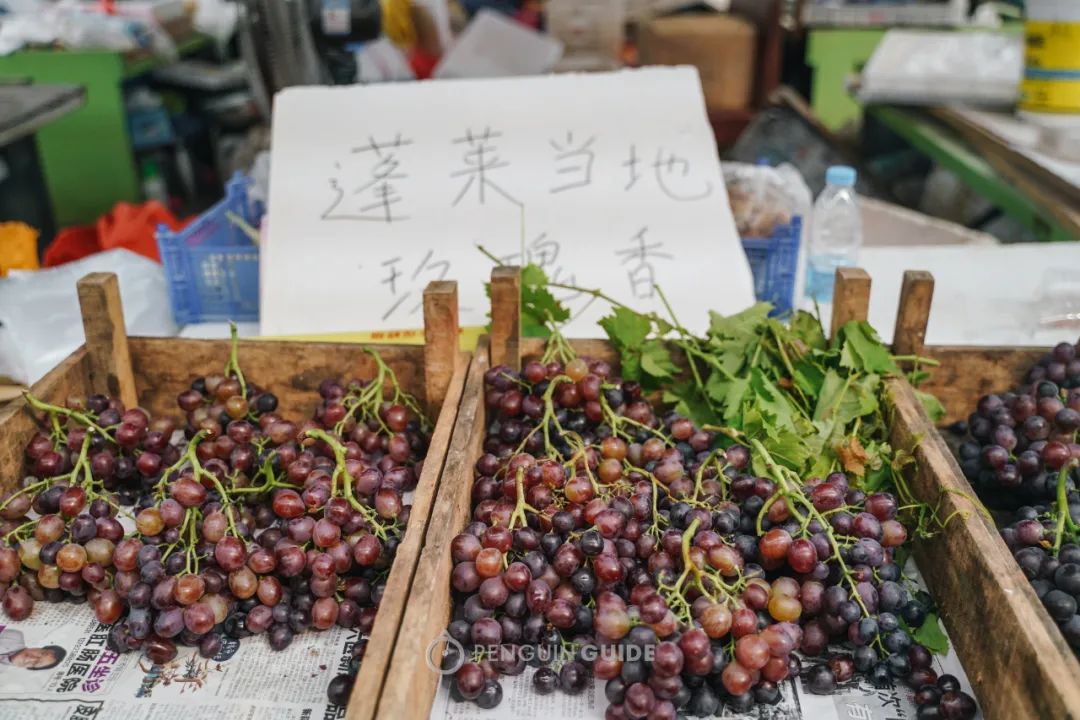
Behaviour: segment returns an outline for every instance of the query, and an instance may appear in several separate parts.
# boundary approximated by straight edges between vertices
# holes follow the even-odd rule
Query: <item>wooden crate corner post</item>
[[[934,279],[932,274],[926,271],[910,270],[904,273],[902,283],[894,332],[893,347],[894,354],[902,356],[919,356],[923,352],[934,290]]]
[[[424,356],[424,374],[425,398],[429,414],[436,418],[446,397],[451,378],[454,374],[459,356],[458,352],[460,332],[457,282],[452,281],[432,281],[425,289],[423,296],[424,333],[425,337]]]
[[[127,408],[138,407],[138,401],[117,276],[113,273],[94,272],[87,275],[78,281],[77,288],[85,334],[85,343],[89,359],[91,391],[97,393],[106,394],[120,399]]]
[[[848,322],[867,320],[868,315],[871,280],[867,272],[861,268],[851,267],[841,267],[836,270],[830,330],[831,334],[834,338],[842,326]]]
[[[490,363],[492,367],[505,364],[516,370],[520,367],[521,353],[520,341],[521,337],[521,287],[520,268],[515,266],[497,266],[491,272],[491,306]]]

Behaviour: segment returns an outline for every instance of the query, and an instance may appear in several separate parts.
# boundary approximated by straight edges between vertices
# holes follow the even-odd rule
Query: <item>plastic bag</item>
[[[110,212],[99,218],[93,225],[72,227],[61,230],[44,252],[43,263],[48,268],[76,260],[98,251],[125,248],[156,261],[160,260],[155,234],[158,226],[164,224],[175,232],[187,224],[179,220],[158,201],[149,201],[136,205],[125,203],[117,203]]]
[[[30,386],[84,342],[84,333],[75,283],[86,274],[97,271],[112,272],[118,275],[127,331],[131,334],[149,336],[171,336],[177,333],[170,306],[168,283],[161,265],[127,250],[120,249],[101,253],[54,268],[31,272],[13,272],[0,280],[0,374]]]
[[[730,203],[740,235],[745,238],[761,238],[770,237],[777,226],[788,224],[795,217],[808,218],[812,204],[812,195],[801,174],[794,166],[785,163],[777,167],[762,166],[733,162],[723,162],[722,167]]]

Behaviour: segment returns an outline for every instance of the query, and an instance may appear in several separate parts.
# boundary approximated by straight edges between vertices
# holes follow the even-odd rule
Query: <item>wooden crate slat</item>
[[[501,311],[492,317],[490,337],[490,352],[492,367],[504,364],[515,368],[520,366],[521,317],[520,304],[521,283],[520,276],[520,268],[511,266],[498,266],[492,269],[490,291],[493,308],[498,307]]]
[[[470,512],[470,494],[474,464],[481,454],[486,424],[483,377],[488,367],[489,340],[483,336],[478,344],[470,367],[424,544],[417,567],[377,710],[376,717],[396,720],[428,717],[441,676],[433,672],[425,661],[430,644],[445,630],[451,613],[450,576],[452,564],[450,541],[466,525]],[[431,651],[432,662],[440,662],[445,643],[438,643]]]
[[[920,390],[935,394],[945,407],[947,414],[944,423],[965,420],[973,410],[978,398],[986,394],[1010,390],[1023,382],[1026,371],[1040,359],[1049,349],[1045,348],[1026,348],[926,345],[919,355],[940,362],[940,367],[930,368],[930,377],[918,386]]]
[[[454,373],[459,356],[458,351],[460,334],[458,292],[457,283],[449,281],[432,281],[425,290],[423,296],[425,342],[424,347],[424,367],[425,397],[429,413],[436,415],[443,404],[450,378]]]
[[[360,344],[241,340],[238,347],[240,365],[249,380],[273,391],[279,400],[279,414],[308,417],[316,402],[319,382],[328,378],[350,379],[354,378],[371,379],[375,372],[375,362]],[[175,398],[197,376],[222,372],[229,355],[229,340],[205,340],[131,337],[129,343],[140,404],[154,415],[178,415]],[[384,361],[393,368],[402,387],[425,402],[424,371],[424,350],[422,346],[371,345]]]
[[[90,380],[94,392],[118,398],[129,408],[137,405],[137,397],[117,276],[112,273],[97,272],[86,275],[76,283],[84,328],[85,340],[90,366]]]
[[[25,399],[19,398],[4,405],[0,410],[0,493],[5,493],[14,489],[22,478],[22,470],[25,459],[25,446],[39,429]],[[84,397],[90,394],[89,375],[89,360],[84,346],[80,347],[49,372],[30,388],[30,392],[38,399],[54,404],[63,405],[69,395]]]
[[[439,478],[442,473],[469,366],[469,355],[460,353],[454,374],[449,382],[417,487],[413,496],[410,520],[403,540],[398,547],[391,570],[348,706],[346,716],[348,720],[365,720],[374,716],[407,603],[420,554],[429,525],[429,518],[439,486]]]
[[[852,321],[866,321],[868,314],[871,280],[868,274],[860,268],[850,267],[841,267],[836,270],[830,330],[834,336],[845,323]]]
[[[924,346],[934,290],[934,277],[927,271],[906,271],[903,277],[894,332],[893,350],[896,355],[920,355]]]

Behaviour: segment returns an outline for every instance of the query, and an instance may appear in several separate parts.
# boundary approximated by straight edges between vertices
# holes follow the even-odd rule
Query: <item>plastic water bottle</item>
[[[826,175],[827,186],[821,193],[814,204],[807,255],[806,296],[810,305],[815,301],[819,306],[831,304],[834,286],[835,272],[838,267],[851,266],[856,264],[862,240],[862,225],[857,196],[854,187],[857,175],[853,168],[845,166],[833,166],[828,168]]]

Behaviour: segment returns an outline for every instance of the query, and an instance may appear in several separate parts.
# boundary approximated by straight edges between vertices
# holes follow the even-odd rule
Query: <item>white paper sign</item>
[[[753,283],[732,217],[696,70],[684,67],[515,79],[442,81],[347,88],[311,87],[286,89],[275,98],[268,237],[262,251],[262,333],[270,335],[420,327],[422,290],[431,280],[458,280],[462,324],[484,325],[489,305],[483,290],[493,264],[476,249],[480,244],[508,263],[539,263],[554,282],[599,289],[638,310],[664,310],[653,284],[661,288],[685,326],[701,329],[708,309],[734,313],[753,302]],[[593,336],[606,304],[567,290],[558,292],[575,314],[569,334]]]

